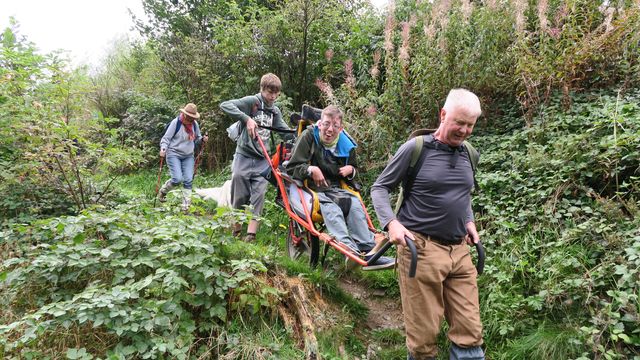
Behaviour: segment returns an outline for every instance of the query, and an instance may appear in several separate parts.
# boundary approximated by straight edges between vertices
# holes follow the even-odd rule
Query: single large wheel
[[[290,219],[289,225],[289,229],[287,237],[287,248],[290,259],[298,259],[302,256],[309,255],[309,263],[313,268],[317,265],[319,258],[319,239],[311,234],[293,219]]]

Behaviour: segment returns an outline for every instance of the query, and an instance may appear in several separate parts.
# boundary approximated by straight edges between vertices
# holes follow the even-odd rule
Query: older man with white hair
[[[474,173],[472,162],[477,160],[477,154],[465,141],[471,134],[481,111],[480,102],[476,95],[465,89],[452,89],[440,113],[440,124],[435,132],[423,136],[418,145],[415,137],[402,145],[371,188],[371,198],[381,225],[388,230],[391,242],[398,244],[398,270],[409,360],[435,359],[438,351],[437,338],[443,317],[449,325],[448,337],[451,342],[450,359],[484,359],[482,332],[480,317],[476,269],[471,260],[469,245],[479,241],[471,206],[471,191],[474,185]],[[415,279],[408,276],[410,253],[406,247],[405,236],[413,240],[418,251],[418,266]],[[402,183],[405,191],[402,204],[397,214],[392,211],[388,194]],[[416,146],[422,146],[419,160],[411,167],[412,157]]]

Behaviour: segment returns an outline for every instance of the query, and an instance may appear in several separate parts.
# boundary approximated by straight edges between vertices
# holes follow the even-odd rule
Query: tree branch
[[[70,192],[79,210],[81,210],[82,209],[81,204],[67,176],[58,158],[58,154],[53,156],[54,157],[59,168],[62,174],[64,179],[68,186]]]

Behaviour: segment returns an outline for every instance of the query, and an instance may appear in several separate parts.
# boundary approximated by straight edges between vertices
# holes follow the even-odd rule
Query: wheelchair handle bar
[[[478,275],[480,275],[483,273],[485,260],[485,251],[484,247],[481,242],[482,241],[478,241],[475,245],[476,250],[478,254],[476,267]]]
[[[415,277],[417,265],[417,251],[414,242],[409,238],[405,235],[405,240],[410,250],[411,254],[411,260],[409,272],[409,277],[411,278]],[[367,263],[367,266],[372,265],[393,245],[390,241],[387,241],[380,250],[371,257]]]

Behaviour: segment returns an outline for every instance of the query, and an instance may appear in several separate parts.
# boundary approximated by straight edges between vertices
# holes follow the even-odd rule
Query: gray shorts
[[[234,209],[241,209],[249,204],[252,208],[252,213],[256,216],[260,216],[264,206],[264,199],[268,182],[264,177],[260,175],[261,171],[270,166],[265,158],[260,159],[246,156],[235,152],[232,167],[231,202]]]

